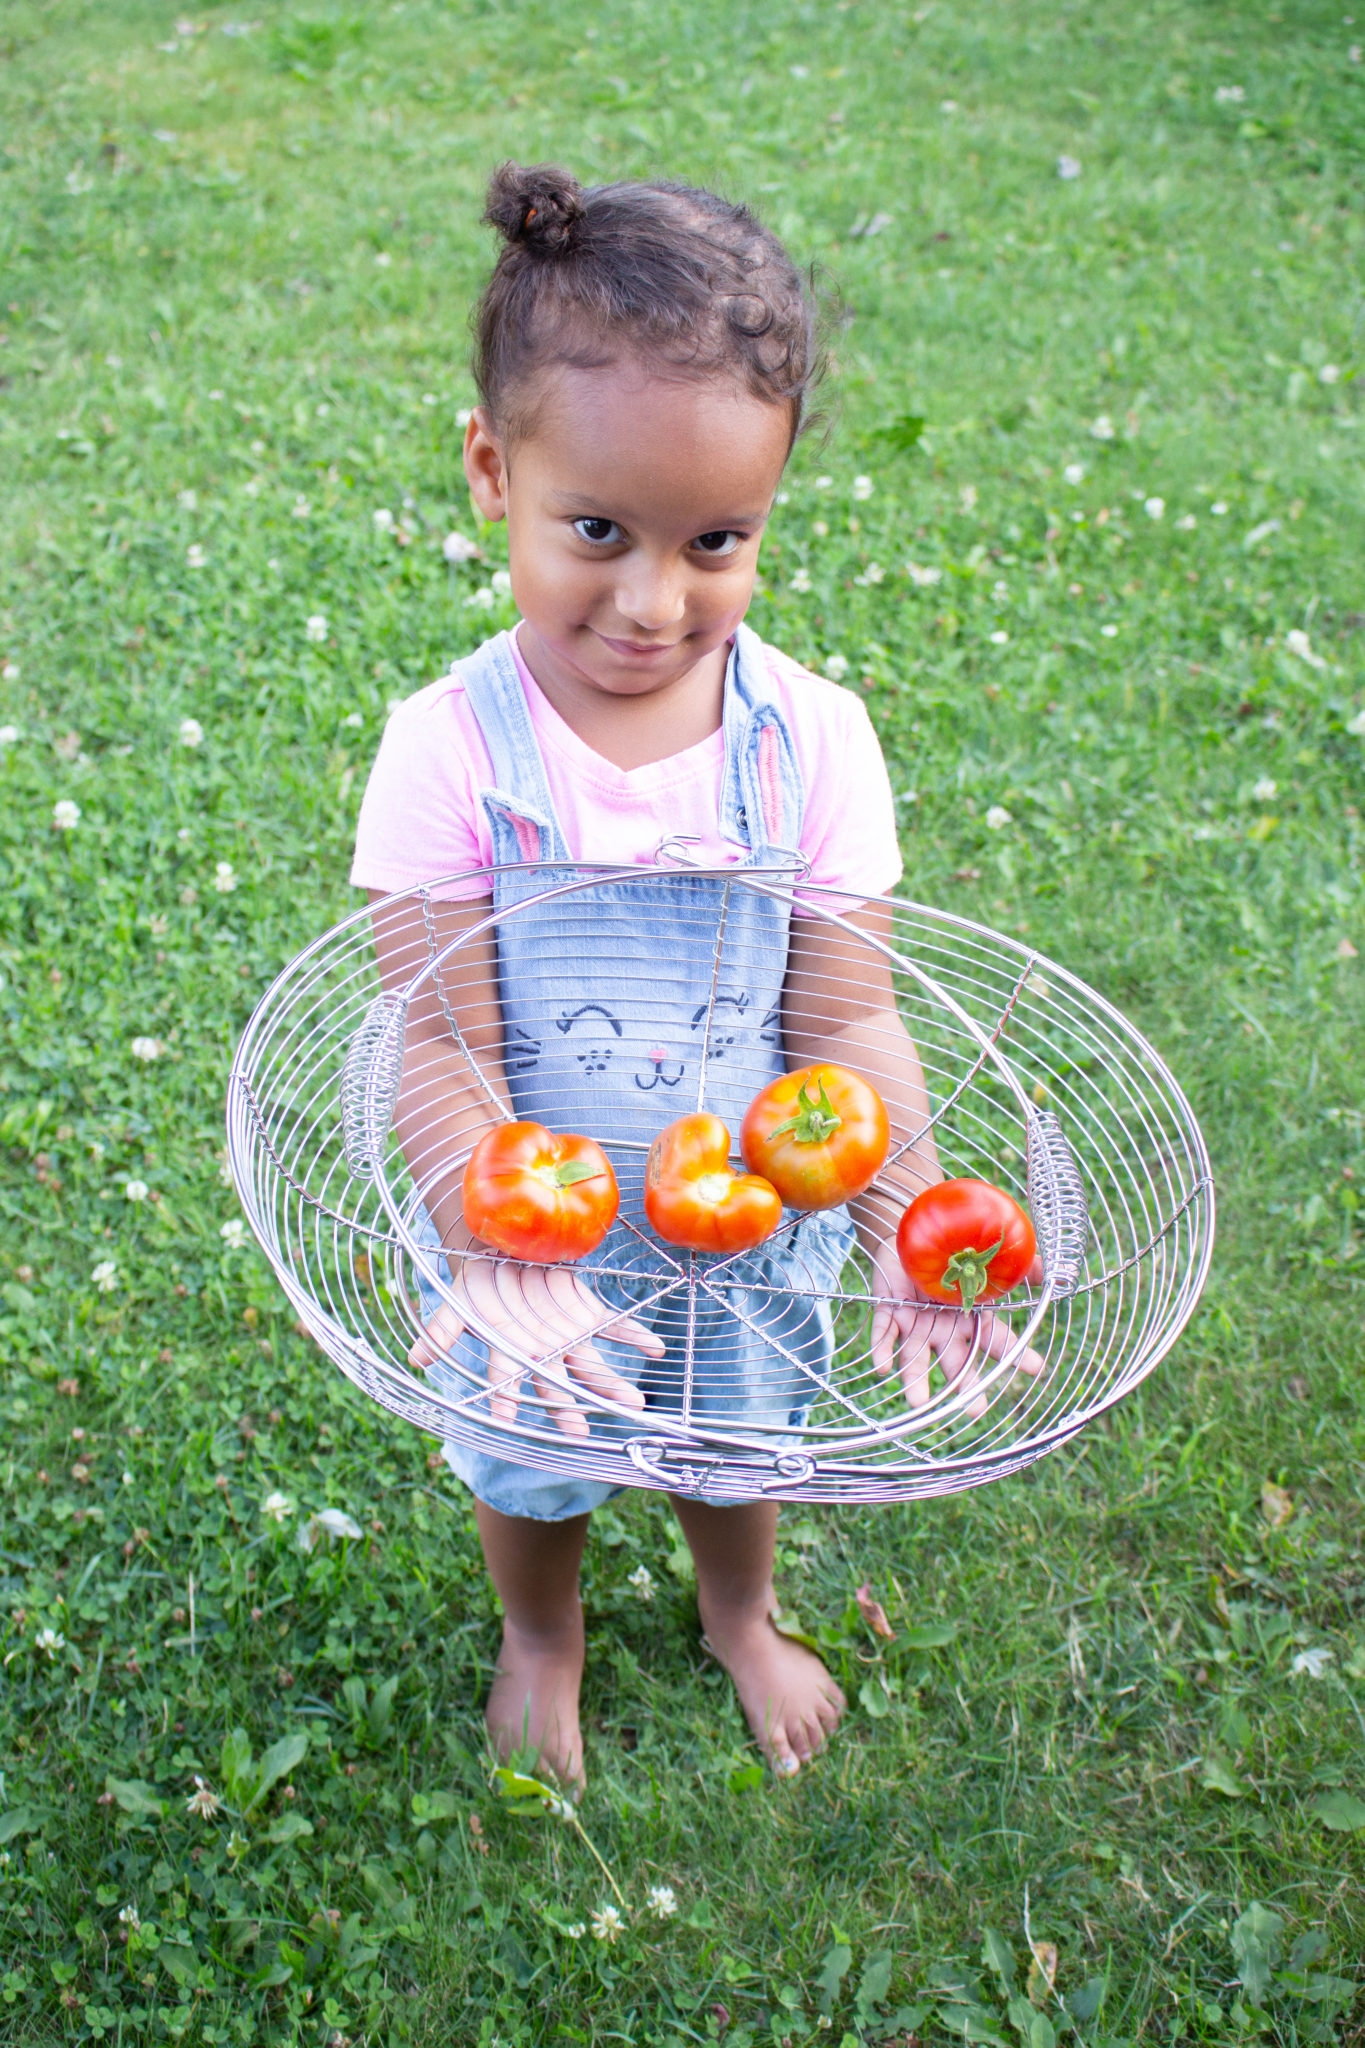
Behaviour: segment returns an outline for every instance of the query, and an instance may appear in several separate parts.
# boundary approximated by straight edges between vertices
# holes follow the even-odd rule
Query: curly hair
[[[823,369],[812,287],[778,240],[747,207],[731,204],[710,191],[671,182],[624,182],[584,188],[560,166],[502,164],[491,176],[484,219],[503,235],[503,247],[471,321],[475,339],[473,370],[480,397],[502,430],[514,438],[531,428],[537,376],[553,363],[602,368],[626,353],[674,375],[702,378],[717,374],[733,375],[758,398],[790,408],[792,443],[805,422],[807,398]]]

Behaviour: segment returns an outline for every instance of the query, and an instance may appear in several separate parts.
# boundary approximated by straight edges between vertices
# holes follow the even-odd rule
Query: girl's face
[[[597,369],[559,368],[532,408],[533,425],[509,446],[482,407],[473,412],[463,456],[471,492],[485,519],[507,519],[512,594],[539,647],[568,681],[614,696],[643,697],[678,683],[732,636],[752,597],[760,540],[789,452],[790,416],[787,406],[763,402],[734,382],[667,379],[640,365],[621,362]]]

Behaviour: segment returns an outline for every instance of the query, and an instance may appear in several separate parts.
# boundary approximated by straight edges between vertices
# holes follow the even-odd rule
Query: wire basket
[[[1212,1256],[1214,1201],[1207,1151],[1187,1100],[1155,1050],[1110,1004],[1074,976],[1012,939],[940,910],[884,898],[871,931],[860,899],[813,887],[785,869],[693,870],[723,888],[689,900],[672,870],[630,870],[631,882],[658,893],[658,949],[651,964],[622,960],[620,974],[667,980],[670,961],[690,946],[711,948],[710,998],[694,1018],[687,1085],[664,1047],[635,1041],[603,1012],[572,1017],[562,1002],[576,963],[611,944],[606,906],[623,869],[529,865],[516,871],[521,897],[498,912],[469,898],[491,891],[495,871],[446,878],[357,912],[308,947],[273,982],[247,1026],[232,1066],[227,1107],[229,1158],[244,1210],[300,1320],[344,1374],[381,1405],[442,1440],[488,1451],[548,1474],[721,1497],[888,1501],[953,1492],[1021,1470],[1105,1413],[1154,1369],[1193,1314]],[[985,1412],[935,1370],[928,1406],[910,1408],[897,1378],[874,1371],[870,1327],[880,1300],[872,1264],[859,1249],[837,1271],[802,1258],[802,1233],[784,1227],[785,1264],[779,1272],[672,1249],[650,1232],[641,1204],[643,1158],[659,1129],[698,1104],[730,1113],[770,1077],[776,1017],[747,1018],[729,984],[726,934],[745,899],[782,903],[820,924],[822,977],[803,1000],[842,1022],[861,988],[888,990],[921,1062],[929,1106],[917,1129],[900,1132],[888,1163],[906,1159],[931,1127],[944,1174],[993,1180],[1030,1208],[1044,1277],[993,1306],[1013,1333],[1001,1358],[975,1357]],[[574,1267],[587,1284],[626,1284],[668,1342],[674,1369],[641,1412],[586,1393],[556,1359],[499,1338],[518,1372],[516,1421],[491,1416],[485,1375],[448,1351],[442,1369],[420,1374],[407,1363],[428,1300],[453,1298],[426,1220],[425,1198],[464,1167],[477,1127],[454,1148],[393,1127],[399,1096],[452,1065],[499,1115],[498,1077],[514,1078],[534,1044],[538,1120],[597,1138],[618,1171],[623,1209],[609,1246]],[[556,937],[518,988],[515,1029],[485,996],[501,932],[550,903]],[[634,1063],[633,1093],[600,1129],[554,1113],[555,1101],[581,1103],[585,1074],[609,1061]],[[754,1326],[765,1339],[741,1418],[701,1398],[692,1368],[705,1329],[710,1369],[754,1375]],[[534,1389],[536,1380],[591,1410],[586,1438],[565,1436]],[[876,1181],[866,1200],[890,1239],[906,1195]],[[912,1056],[882,1011],[882,1062]],[[827,1340],[814,1367],[802,1333],[820,1326]],[[1017,1370],[1026,1346],[1044,1358],[1041,1373]]]

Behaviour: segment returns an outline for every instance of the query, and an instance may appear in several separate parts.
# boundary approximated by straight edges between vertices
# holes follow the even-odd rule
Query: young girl
[[[764,529],[819,366],[809,292],[785,251],[746,209],[678,184],[620,184],[582,190],[562,169],[504,165],[491,180],[487,216],[505,242],[477,313],[475,371],[480,397],[464,438],[464,472],[481,514],[507,522],[510,574],[520,622],[393,712],[364,797],[352,880],[376,897],[490,867],[496,909],[525,900],[527,860],[595,861],[656,871],[661,841],[686,837],[702,869],[806,858],[810,881],[864,898],[870,929],[901,872],[887,772],[861,700],[763,645],[744,624]],[[460,1038],[484,1046],[488,1092],[476,1087],[437,990],[411,1008],[396,1125],[442,1262],[444,1297],[424,1289],[425,1332],[411,1358],[438,1380],[451,1359],[477,1360],[493,1420],[512,1421],[525,1398],[508,1360],[465,1333],[464,1305],[534,1355],[557,1356],[584,1391],[638,1410],[669,1375],[670,1329],[624,1273],[589,1286],[568,1267],[490,1268],[473,1255],[460,1200],[461,1167],[480,1131],[507,1108],[604,1141],[680,1114],[700,1053],[688,1035],[711,986],[713,925],[688,914],[724,884],[680,873],[662,926],[659,889],[622,881],[606,893],[611,945],[556,906],[535,908],[468,946],[458,1000]],[[447,1443],[446,1459],[472,1490],[487,1566],[504,1608],[504,1637],[485,1718],[500,1754],[528,1743],[567,1782],[584,1776],[578,1710],[584,1636],[577,1584],[589,1512],[616,1489],[530,1470],[501,1454],[495,1430],[481,1450]],[[926,1096],[889,984],[854,991],[823,921],[758,897],[727,935],[746,980],[707,1101],[736,1133],[747,1101],[777,1071],[826,1059],[851,1066],[880,1088],[901,1138],[921,1127]],[[828,1741],[844,1701],[820,1660],[772,1626],[776,1504],[671,1498],[693,1556],[706,1644],[730,1674],[754,1735],[775,1769],[794,1774]],[[1010,1340],[1007,1325],[925,1308],[886,1242],[900,1206],[940,1173],[927,1137],[890,1169],[887,1201],[807,1216],[796,1232],[803,1267],[833,1288],[856,1231],[879,1276],[874,1360],[923,1403],[931,1358],[965,1385]],[[828,1357],[828,1312],[791,1331],[771,1304],[794,1256],[787,1247],[750,1265],[749,1360],[710,1390],[718,1412],[772,1421],[772,1341]],[[488,878],[440,887],[375,919],[382,973],[394,985],[490,909]],[[606,1045],[541,1049],[547,983],[562,1000],[560,1031],[588,1014]],[[585,1411],[548,1381],[534,1382],[540,1400],[569,1438],[590,1433]],[[633,1016],[620,996],[622,948],[649,969],[649,1001]],[[796,1387],[778,1397],[797,1429],[806,1410]],[[566,1117],[563,1071],[579,1091]],[[645,1092],[660,1077],[679,1097]]]

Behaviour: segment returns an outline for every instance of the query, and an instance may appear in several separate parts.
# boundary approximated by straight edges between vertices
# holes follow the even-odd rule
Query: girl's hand
[[[1001,1358],[1016,1339],[1008,1321],[983,1309],[968,1313],[927,1302],[902,1270],[892,1239],[881,1245],[874,1259],[874,1290],[892,1303],[875,1310],[872,1326],[872,1363],[883,1379],[897,1366],[909,1406],[922,1409],[930,1400],[929,1374],[935,1358],[947,1381],[968,1395],[979,1385],[982,1362]],[[1037,1375],[1046,1363],[1041,1354],[1027,1347],[1014,1362],[1014,1369]],[[989,1394],[980,1390],[966,1404],[966,1413],[976,1419],[989,1407]],[[1040,1260],[1028,1275],[1035,1284],[1043,1278]]]
[[[471,1256],[461,1261],[449,1254],[456,1300],[476,1310],[486,1328],[506,1332],[521,1353],[562,1364],[588,1392],[638,1411],[645,1407],[645,1395],[607,1365],[591,1336],[607,1336],[632,1347],[648,1358],[663,1357],[664,1342],[633,1317],[612,1313],[567,1266],[539,1266]],[[408,1353],[408,1363],[419,1371],[436,1362],[471,1325],[459,1307],[443,1303]],[[490,1412],[495,1420],[513,1424],[527,1369],[490,1344],[489,1355]],[[559,1429],[568,1436],[585,1439],[591,1431],[584,1409],[565,1390],[533,1372],[530,1376],[536,1393]]]

